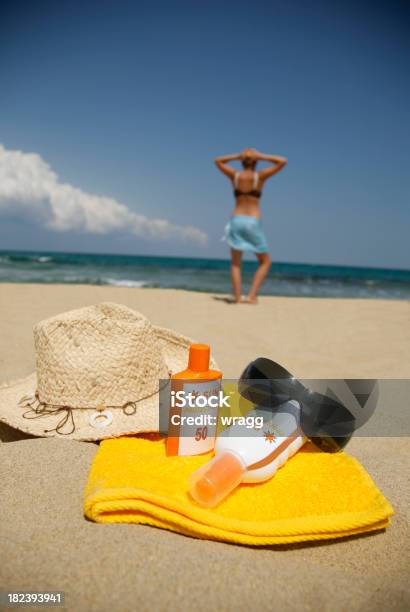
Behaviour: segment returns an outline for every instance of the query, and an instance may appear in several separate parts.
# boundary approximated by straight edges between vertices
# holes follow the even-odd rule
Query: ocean
[[[230,293],[229,260],[170,257],[91,254],[51,252],[0,251],[0,282],[27,283],[51,283],[108,285],[124,287],[151,287],[172,288],[221,294]],[[267,295],[338,298],[342,297],[396,299],[410,300],[410,270],[283,263],[273,263],[268,277],[260,294]],[[243,268],[244,292],[249,285],[257,263],[245,261]]]

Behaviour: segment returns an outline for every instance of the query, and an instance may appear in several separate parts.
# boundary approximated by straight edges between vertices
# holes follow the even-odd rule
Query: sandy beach
[[[67,610],[248,610],[404,610],[410,607],[409,566],[409,495],[410,442],[408,438],[353,438],[347,451],[359,459],[396,510],[390,527],[381,533],[326,543],[257,549],[193,539],[151,527],[132,525],[96,525],[82,518],[82,494],[91,462],[98,448],[96,444],[55,439],[33,439],[0,425],[1,507],[2,518],[0,537],[0,589],[64,590]],[[210,343],[225,377],[237,377],[249,361],[260,355],[275,359],[298,377],[387,378],[410,378],[410,303],[402,301],[262,297],[258,306],[228,304],[222,296],[165,289],[133,289],[93,286],[1,284],[0,291],[1,382],[29,375],[35,367],[32,327],[39,320],[70,309],[105,301],[119,302],[142,312],[155,324],[170,327],[197,340]]]

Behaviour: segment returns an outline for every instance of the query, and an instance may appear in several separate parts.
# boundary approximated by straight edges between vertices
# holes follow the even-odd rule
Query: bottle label
[[[242,458],[249,471],[269,464],[294,441],[301,436],[299,425],[299,418],[300,408],[297,402],[290,401],[282,405],[280,411],[272,415],[269,410],[255,409],[248,413],[247,417],[263,417],[263,426],[256,428],[246,428],[239,424],[231,426],[221,433],[216,444],[216,450],[220,452],[227,449],[240,450]]]
[[[209,381],[185,381],[176,379],[171,381],[171,390],[167,446],[167,455],[195,455],[209,452],[214,448],[218,418],[218,401],[221,389],[221,379]]]

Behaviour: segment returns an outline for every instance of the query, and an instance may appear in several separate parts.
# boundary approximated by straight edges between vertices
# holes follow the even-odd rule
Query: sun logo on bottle
[[[264,431],[265,442],[266,441],[270,443],[271,443],[275,442],[276,438],[276,437],[273,431],[267,430],[268,431]]]

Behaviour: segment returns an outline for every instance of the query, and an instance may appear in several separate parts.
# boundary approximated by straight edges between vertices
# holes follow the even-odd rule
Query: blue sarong
[[[260,219],[253,216],[245,215],[234,215],[230,220],[226,226],[225,231],[225,236],[228,243],[231,248],[240,251],[244,251],[256,253],[267,253],[269,249],[265,235],[263,231]]]

